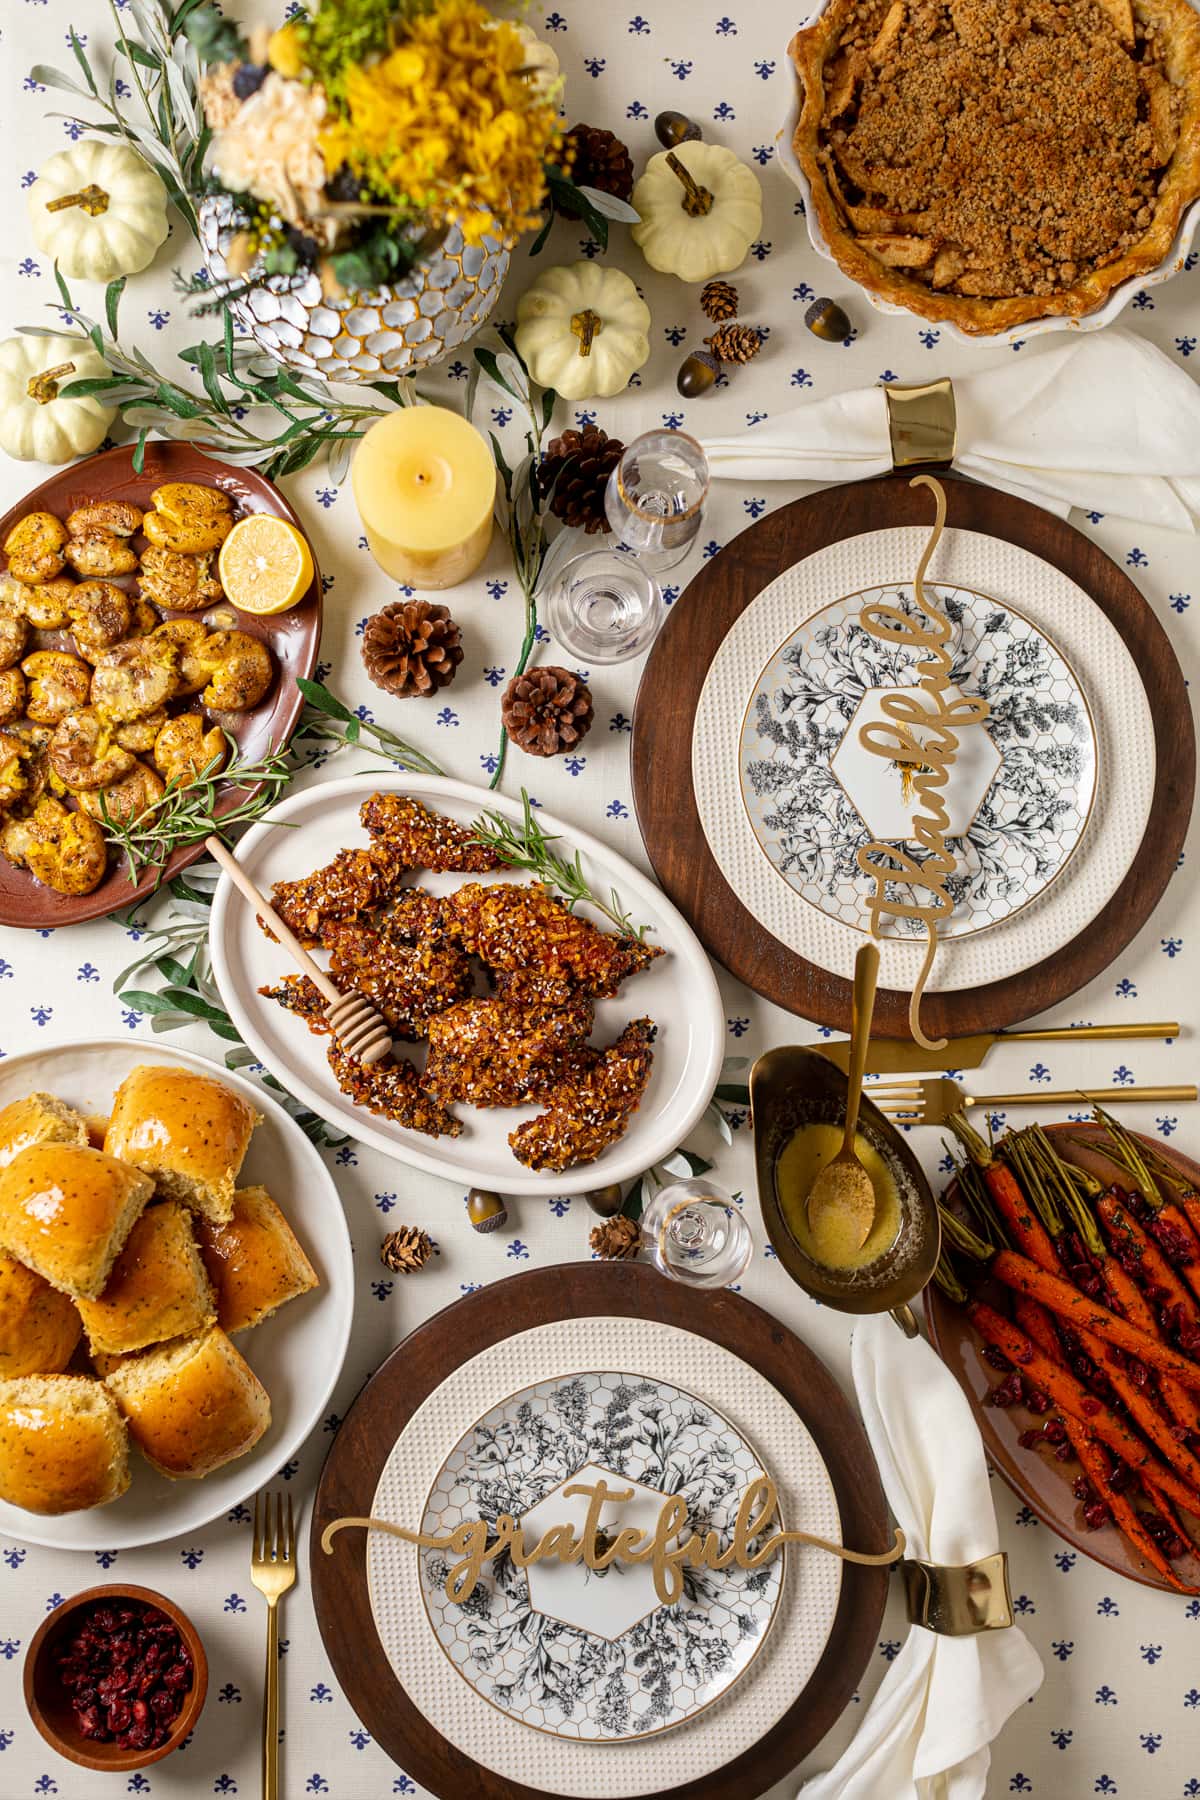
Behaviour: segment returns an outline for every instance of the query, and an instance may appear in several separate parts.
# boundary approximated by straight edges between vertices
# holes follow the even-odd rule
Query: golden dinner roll
[[[55,1287],[77,1298],[95,1298],[103,1289],[116,1258],[153,1191],[153,1182],[141,1171],[101,1151],[75,1144],[39,1144],[26,1149],[0,1174],[0,1247],[40,1274]]]
[[[218,1324],[230,1334],[259,1324],[285,1302],[319,1285],[318,1277],[279,1207],[263,1186],[252,1186],[235,1192],[232,1219],[220,1223],[204,1218],[197,1219],[198,1242],[216,1297]]]
[[[102,1114],[90,1114],[85,1117],[85,1123],[87,1134],[87,1141],[93,1148],[102,1149],[109,1122],[108,1115]]]
[[[269,1426],[271,1417],[269,1394],[222,1329],[214,1328],[125,1358],[107,1368],[105,1380],[128,1424],[130,1434],[150,1463],[171,1478],[198,1478],[251,1450]]]
[[[52,1095],[38,1092],[14,1101],[0,1111],[0,1168],[6,1167],[23,1150],[35,1144],[46,1142],[88,1143],[87,1123],[80,1114]]]
[[[220,1221],[231,1217],[235,1181],[259,1115],[239,1094],[216,1078],[182,1067],[141,1065],[132,1070],[117,1090],[104,1146],[107,1153],[135,1166],[153,1178],[160,1192]]]
[[[181,1202],[167,1201],[147,1207],[134,1225],[99,1297],[77,1302],[92,1353],[121,1354],[201,1330],[217,1320],[212,1290],[192,1229],[192,1214]]]
[[[0,1499],[32,1513],[56,1515],[110,1503],[124,1493],[129,1484],[127,1432],[119,1411],[103,1384],[85,1375],[31,1375],[0,1383]]]
[[[0,1253],[0,1380],[9,1380],[28,1374],[55,1374],[66,1368],[80,1337],[80,1318],[72,1299],[56,1290],[39,1275],[7,1254]]]

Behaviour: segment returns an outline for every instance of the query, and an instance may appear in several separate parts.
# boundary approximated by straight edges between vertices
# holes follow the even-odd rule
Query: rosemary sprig
[[[509,330],[501,325],[497,333],[503,349],[476,347],[466,398],[466,417],[472,417],[478,381],[482,373],[511,397],[525,417],[524,437],[525,455],[515,468],[510,467],[495,431],[489,434],[499,475],[495,511],[497,521],[508,542],[518,584],[524,598],[524,634],[513,677],[523,674],[536,642],[538,626],[537,597],[549,573],[550,542],[546,527],[552,490],[543,491],[538,475],[545,437],[559,395],[551,388],[542,389],[535,384]],[[504,771],[508,735],[502,724],[489,788],[496,788]],[[564,532],[555,540],[553,562],[557,567],[578,534]]]
[[[101,824],[109,841],[127,858],[129,883],[136,886],[145,871],[162,868],[174,852],[215,833],[223,838],[232,828],[260,818],[273,804],[294,773],[286,749],[257,760],[243,759],[234,740],[224,733],[229,760],[219,753],[193,778],[173,776],[161,796],[133,818],[122,819],[110,814],[104,794],[100,796]],[[217,804],[237,787],[251,790],[218,818]]]
[[[544,832],[536,819],[528,793],[522,788],[523,819],[520,826],[498,813],[487,809],[472,825],[472,841],[493,849],[508,866],[533,873],[545,884],[558,890],[566,899],[569,911],[585,901],[614,924],[622,935],[642,940],[648,927],[635,925],[621,906],[620,896],[614,887],[607,902],[597,896],[589,886],[583,873],[579,851],[571,861],[551,848],[559,835]]]
[[[297,733],[298,738],[334,743],[339,747],[367,748],[364,739],[369,739],[373,748],[404,770],[442,776],[445,772],[435,761],[382,725],[362,719],[319,682],[297,677],[297,685],[309,705]]]

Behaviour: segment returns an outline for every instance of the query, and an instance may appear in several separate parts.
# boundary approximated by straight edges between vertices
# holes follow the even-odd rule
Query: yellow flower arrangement
[[[494,21],[476,0],[442,0],[434,9],[406,20],[402,40],[377,62],[348,65],[341,73],[339,111],[328,115],[318,141],[329,175],[346,166],[402,209],[438,224],[458,223],[469,242],[491,233],[510,241],[538,224],[545,197],[544,162],[554,154],[561,132],[554,95],[526,79],[526,51],[518,32],[506,22]]]

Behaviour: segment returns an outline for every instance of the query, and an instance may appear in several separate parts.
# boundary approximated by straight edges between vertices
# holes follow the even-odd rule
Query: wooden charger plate
[[[391,1669],[376,1632],[369,1597],[364,1533],[340,1533],[329,1556],[320,1549],[321,1532],[337,1517],[368,1515],[381,1472],[399,1433],[422,1402],[460,1365],[507,1337],[549,1321],[586,1316],[648,1317],[700,1335],[734,1352],[774,1384],[807,1425],[828,1468],[840,1509],[844,1541],[862,1550],[883,1551],[890,1546],[887,1510],[870,1448],[857,1416],[820,1360],[774,1317],[728,1290],[698,1292],[665,1279],[648,1265],[570,1263],[509,1278],[451,1305],[411,1333],[363,1387],[334,1440],[317,1486],[310,1539],[310,1578],[319,1630],[339,1682],[360,1719],[386,1752],[425,1788],[447,1800],[555,1800],[559,1797],[480,1767],[450,1743],[415,1706]],[[875,1647],[888,1584],[888,1568],[846,1564],[834,1625],[810,1683],[758,1744],[718,1770],[670,1790],[673,1800],[749,1800],[795,1769],[847,1706]]]
[[[1087,1530],[1071,1486],[1082,1470],[1074,1459],[1059,1463],[1048,1449],[1022,1448],[1019,1435],[1042,1422],[1024,1407],[1000,1408],[985,1404],[986,1395],[1003,1377],[982,1358],[983,1345],[961,1309],[931,1283],[924,1294],[926,1323],[931,1341],[968,1396],[989,1459],[1021,1500],[1069,1546],[1121,1575],[1171,1594],[1177,1592],[1138,1554],[1114,1525]],[[1092,1123],[1047,1126],[1061,1157],[1106,1180],[1128,1184],[1129,1178],[1103,1154],[1104,1128]],[[1142,1137],[1192,1181],[1200,1185],[1200,1166],[1166,1143]],[[1009,1311],[1007,1291],[998,1281],[981,1290],[981,1296],[1004,1312]],[[1200,1576],[1200,1560],[1182,1560],[1176,1567],[1185,1582]],[[1084,1148],[1066,1139],[1081,1137],[1096,1141],[1097,1149]],[[947,1203],[957,1211],[955,1184],[947,1190]],[[1184,1527],[1194,1527],[1197,1522],[1183,1518]],[[1200,1559],[1200,1530],[1196,1557]]]
[[[774,938],[740,902],[712,855],[698,814],[691,776],[692,730],[699,697],[715,652],[740,614],[783,570],[830,544],[867,531],[930,523],[928,493],[912,489],[904,475],[831,487],[777,510],[743,531],[695,576],[657,639],[645,666],[635,707],[632,750],[634,800],[641,834],[658,880],[713,956],[755,991],[791,1011],[838,1030],[850,1029],[851,983],[801,957]],[[922,1026],[933,1037],[1002,1029],[1060,1002],[1108,966],[1147,920],[1174,870],[1189,822],[1195,783],[1195,737],[1186,684],[1166,634],[1137,589],[1121,569],[1073,527],[1038,506],[960,478],[945,477],[949,525],[1008,540],[1060,569],[1093,599],[1122,637],[1153,705],[1157,763],[1150,823],[1124,881],[1096,918],[1075,940],[1017,975],[976,987],[924,995]],[[908,993],[880,988],[872,1026],[875,1036],[908,1038]]]
[[[278,489],[261,474],[214,460],[189,443],[173,441],[147,442],[142,473],[133,471],[133,446],[119,447],[58,470],[0,517],[0,544],[22,516],[42,509],[62,518],[86,501],[127,500],[146,511],[152,490],[166,481],[187,481],[224,490],[240,517],[253,512],[271,513],[302,529],[295,513]],[[314,579],[302,600],[286,613],[262,619],[237,611],[237,629],[268,644],[276,664],[276,679],[259,706],[242,715],[221,715],[244,758],[260,760],[285,744],[305,705],[295,678],[310,676],[316,664],[321,629],[322,585],[314,555]],[[124,859],[110,851],[108,875],[91,894],[73,897],[58,894],[0,857],[0,924],[43,929],[66,926],[128,908],[204,854],[202,841],[174,853],[161,873],[149,870],[135,886],[129,879]],[[247,794],[245,789],[230,789],[223,794],[215,812],[218,819]],[[162,618],[186,616],[162,610]],[[117,584],[129,587],[132,578],[124,577]]]

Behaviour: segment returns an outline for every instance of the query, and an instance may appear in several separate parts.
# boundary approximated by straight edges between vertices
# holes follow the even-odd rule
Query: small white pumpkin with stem
[[[757,175],[727,147],[691,140],[650,158],[632,193],[632,204],[641,221],[631,228],[631,235],[651,267],[692,284],[738,269],[762,229],[762,194]]]
[[[161,178],[130,145],[84,140],[50,157],[27,194],[34,239],[39,249],[55,259],[64,276],[105,282],[146,269],[168,234],[167,193]]]
[[[111,371],[91,345],[74,337],[21,335],[0,343],[0,448],[17,460],[61,464],[97,450],[117,412],[94,395],[71,398],[60,391],[73,382],[104,378]]]
[[[616,268],[583,259],[573,265],[553,267],[540,274],[518,302],[515,341],[534,381],[571,401],[615,395],[626,387],[632,375],[648,360],[650,312],[629,276]]]

